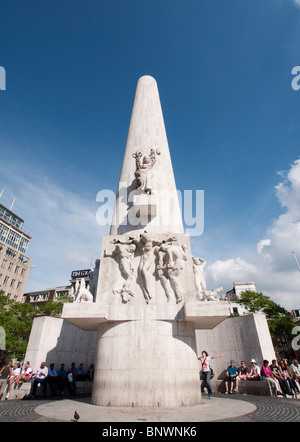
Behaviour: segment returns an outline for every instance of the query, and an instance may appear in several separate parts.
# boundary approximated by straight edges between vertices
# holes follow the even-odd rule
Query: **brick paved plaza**
[[[249,395],[248,396],[236,394],[233,398],[221,395],[210,401],[204,396],[202,401],[212,407],[214,400],[223,405],[226,409],[226,401],[231,400],[241,401],[256,405],[256,410],[242,416],[225,419],[218,419],[217,412],[215,421],[220,422],[300,422],[300,400],[291,399]],[[38,399],[27,401],[18,400],[0,401],[0,422],[61,422],[67,420],[65,416],[61,419],[57,418],[50,418],[39,414],[35,411],[37,407],[52,404],[59,407],[63,407],[65,399],[59,401]],[[75,405],[82,402],[87,404],[90,403],[90,398],[77,398]],[[122,409],[125,417],[126,415],[126,410]],[[70,414],[70,422],[74,416]],[[105,407],[106,411],[110,407]],[[175,418],[173,422],[178,422]],[[152,422],[149,418],[147,421]],[[181,415],[179,411],[178,417]],[[213,420],[209,419],[210,423]],[[112,422],[115,420],[108,420]]]

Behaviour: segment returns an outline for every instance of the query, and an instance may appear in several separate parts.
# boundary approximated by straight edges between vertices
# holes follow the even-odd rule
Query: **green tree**
[[[39,306],[35,306],[29,303],[24,303],[16,302],[7,298],[2,290],[0,293],[0,325],[4,328],[6,336],[6,348],[4,354],[5,358],[12,358],[23,359],[26,351],[32,325],[34,318],[41,316],[45,316],[60,317],[63,307],[63,301],[56,302],[50,301]]]
[[[275,348],[280,348],[283,342],[287,343],[287,344],[291,342],[293,338],[292,331],[295,325],[292,320],[291,316],[288,314],[287,310],[263,294],[250,291],[244,291],[236,302],[242,305],[251,313],[256,313],[261,312],[265,314],[268,320],[268,324],[273,343]]]
[[[288,314],[286,310],[278,304],[271,300],[270,297],[264,295],[260,292],[255,292],[249,290],[242,292],[237,302],[242,305],[251,313],[255,313],[262,312],[266,314],[270,318],[279,318],[282,314],[284,315]]]

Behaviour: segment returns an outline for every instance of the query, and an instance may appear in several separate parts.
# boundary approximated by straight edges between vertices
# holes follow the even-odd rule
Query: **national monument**
[[[103,238],[100,271],[95,300],[82,292],[80,301],[64,305],[62,319],[41,321],[34,325],[26,356],[33,359],[44,356],[43,360],[65,358],[67,343],[62,334],[68,333],[78,357],[89,349],[89,357],[93,357],[95,368],[92,396],[92,404],[108,406],[175,407],[201,403],[198,355],[202,349],[210,350],[220,345],[224,353],[231,348],[227,341],[231,338],[233,350],[242,356],[246,349],[254,357],[261,357],[266,354],[273,355],[273,348],[268,334],[263,343],[258,335],[268,333],[264,317],[260,318],[253,315],[246,320],[253,331],[246,336],[238,336],[243,326],[243,317],[234,322],[228,323],[229,311],[228,302],[216,299],[220,290],[208,291],[202,274],[203,260],[192,255],[189,237],[184,231],[162,111],[156,81],[151,76],[143,76],[138,81],[120,177],[110,234]],[[54,337],[47,353],[47,345],[33,342],[38,326],[40,330],[52,329]],[[70,355],[73,347],[67,349]]]

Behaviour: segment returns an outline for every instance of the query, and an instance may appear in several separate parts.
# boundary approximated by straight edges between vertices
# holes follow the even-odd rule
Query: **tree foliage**
[[[278,304],[273,301],[267,296],[263,295],[263,293],[259,292],[255,292],[248,290],[241,294],[237,302],[242,305],[251,313],[256,313],[261,312],[266,314],[270,318],[279,318],[282,314],[286,315],[287,311],[282,307]]]
[[[282,342],[284,340],[288,342],[292,341],[292,331],[295,326],[290,315],[288,314],[287,310],[263,294],[251,291],[244,291],[236,302],[242,305],[251,313],[255,313],[262,312],[267,316],[270,333],[274,344]]]
[[[38,306],[34,306],[33,304],[16,302],[7,298],[2,290],[0,292],[0,326],[4,328],[5,332],[5,338],[6,348],[4,356],[7,358],[12,358],[23,359],[26,351],[32,325],[34,318],[41,316],[45,316],[60,317],[63,306],[63,301],[49,301],[42,305]]]

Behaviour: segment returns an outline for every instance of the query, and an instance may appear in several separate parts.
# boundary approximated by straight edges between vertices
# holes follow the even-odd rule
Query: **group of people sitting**
[[[238,392],[239,382],[242,380],[268,380],[275,396],[281,395],[285,397],[288,395],[297,397],[297,394],[300,394],[299,381],[300,383],[300,367],[298,360],[294,360],[291,365],[288,365],[287,359],[282,359],[278,364],[275,358],[269,366],[269,360],[264,360],[261,369],[256,363],[255,359],[252,359],[250,368],[246,366],[245,361],[241,361],[241,365],[238,369],[233,360],[231,360],[226,372],[225,383],[225,394],[231,394],[235,391]]]
[[[296,397],[300,392],[300,366],[297,359],[293,360],[291,365],[289,365],[287,359],[282,359],[279,363],[274,359],[270,365],[268,360],[264,360],[261,369],[257,364],[256,359],[251,359],[251,367],[247,367],[245,361],[241,361],[240,367],[236,367],[234,360],[230,360],[230,365],[227,367],[225,380],[225,394],[232,394],[234,391],[238,393],[239,383],[242,380],[251,381],[268,380],[275,396],[281,395],[285,397],[289,395]],[[212,359],[218,358],[224,356],[224,353],[214,356],[209,356],[207,351],[203,350],[201,355],[198,359],[200,360],[202,367],[200,378],[203,381],[201,386],[202,392],[206,387],[209,398],[213,397],[212,387],[210,381],[214,374],[210,365]]]
[[[82,362],[77,368],[75,362],[73,362],[68,370],[65,369],[65,364],[61,364],[57,371],[53,362],[50,364],[49,369],[43,361],[38,369],[33,370],[30,365],[29,361],[25,362],[22,368],[20,363],[13,364],[11,360],[6,364],[4,364],[0,371],[0,376],[5,375],[7,382],[5,387],[6,393],[5,399],[8,399],[13,386],[16,390],[21,386],[23,382],[31,382],[30,398],[35,398],[36,390],[39,385],[43,387],[43,395],[46,396],[47,389],[47,385],[49,385],[52,396],[63,395],[66,386],[70,395],[76,395],[76,382],[81,381],[93,381],[94,373],[94,365],[93,363],[85,373]],[[4,394],[3,391],[0,395],[0,400]]]

